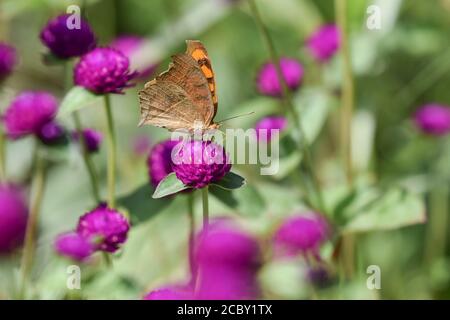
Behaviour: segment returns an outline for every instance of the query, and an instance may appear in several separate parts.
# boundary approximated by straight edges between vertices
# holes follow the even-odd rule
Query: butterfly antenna
[[[250,115],[255,113],[254,112],[254,111],[247,113],[238,115],[228,118],[222,120],[217,122],[219,124],[220,124],[227,121],[237,118]]]

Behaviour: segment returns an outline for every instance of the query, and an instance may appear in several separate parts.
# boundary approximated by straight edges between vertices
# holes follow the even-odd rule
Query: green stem
[[[191,271],[194,281],[195,281],[196,276],[196,272],[195,267],[193,261],[194,261],[194,257],[195,235],[195,230],[194,209],[194,193],[191,192],[191,193],[187,195],[188,216],[189,226],[188,244],[189,254],[189,263]]]
[[[276,70],[277,76],[282,88],[283,94],[283,99],[288,112],[290,113],[295,127],[300,136],[297,140],[299,149],[303,152],[304,158],[304,163],[307,171],[308,171],[311,178],[318,204],[318,208],[321,212],[325,212],[326,210],[321,190],[319,181],[313,167],[311,153],[309,149],[309,144],[302,124],[298,113],[293,104],[291,93],[285,79],[282,74],[278,56],[272,39],[267,28],[262,19],[257,6],[255,0],[249,0],[249,5],[258,27],[268,48],[271,58]]]
[[[73,114],[73,118],[76,130],[78,134],[81,150],[82,157],[89,175],[91,185],[92,193],[94,200],[97,204],[101,201],[99,192],[98,181],[95,169],[94,164],[90,155],[85,138],[83,133],[83,129],[81,121],[79,115],[76,110]]]
[[[45,165],[44,160],[39,153],[39,148],[37,148],[36,153],[35,172],[33,180],[33,200],[30,208],[30,212],[27,223],[25,237],[21,266],[21,285],[19,295],[21,299],[25,298],[26,288],[32,267],[35,250],[35,244],[36,232],[39,219],[40,209],[44,191],[45,175]]]
[[[343,67],[342,95],[342,99],[340,129],[341,151],[343,159],[347,182],[351,187],[353,183],[353,174],[351,137],[352,135],[351,129],[354,104],[354,82],[352,70],[350,49],[348,40],[346,14],[347,16],[347,0],[335,0],[335,6],[337,23],[340,31],[341,39],[341,47]]]
[[[6,142],[5,135],[3,131],[0,131],[0,182],[2,182],[6,181],[6,156],[5,152],[6,148]]]
[[[113,265],[111,254],[107,252],[102,252],[104,263],[105,261],[105,265],[107,268],[111,268]]]
[[[107,164],[108,166],[107,170],[108,184],[108,206],[114,209],[115,205],[115,186],[116,164],[116,145],[114,124],[109,95],[104,95],[105,104],[105,108],[107,119],[107,132],[108,154],[108,160]]]
[[[202,189],[201,188],[202,193],[202,197],[203,213],[203,230],[206,231],[208,230],[209,222],[209,211],[208,192],[208,186],[207,186]]]

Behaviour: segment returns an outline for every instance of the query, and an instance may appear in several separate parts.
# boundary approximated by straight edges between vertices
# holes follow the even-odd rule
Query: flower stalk
[[[309,149],[307,138],[298,113],[293,104],[291,93],[285,79],[282,74],[278,56],[272,39],[266,26],[262,20],[260,13],[256,4],[255,0],[248,0],[250,8],[259,29],[268,49],[271,59],[276,71],[279,82],[280,82],[283,94],[283,100],[288,111],[291,115],[293,123],[299,135],[299,139],[297,139],[298,147],[303,153],[305,166],[310,176],[314,190],[315,195],[318,208],[321,212],[326,212],[326,210],[322,194],[319,181],[313,167],[311,153]]]
[[[108,155],[107,167],[108,189],[108,205],[111,209],[115,207],[115,190],[116,168],[116,145],[115,132],[112,112],[110,100],[110,96],[108,94],[104,94],[104,101],[105,109],[107,120],[107,133]]]
[[[205,187],[201,189],[202,195],[203,215],[203,230],[206,232],[208,230],[209,222],[209,206],[208,191],[209,187],[207,186],[205,186]]]

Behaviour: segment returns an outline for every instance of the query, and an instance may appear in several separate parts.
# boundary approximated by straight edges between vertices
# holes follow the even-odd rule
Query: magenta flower
[[[194,296],[193,291],[189,286],[183,285],[171,285],[169,286],[165,286],[154,290],[150,292],[144,296],[143,300],[193,300]]]
[[[270,62],[263,65],[259,71],[257,79],[257,86],[260,93],[264,95],[276,97],[282,97],[282,89],[280,81],[279,81],[276,69],[273,63]],[[284,78],[289,89],[293,91],[299,88],[302,82],[304,72],[303,67],[297,60],[289,58],[280,58],[280,66],[282,74]]]
[[[173,172],[172,166],[173,164],[171,157],[172,150],[178,143],[178,141],[169,140],[165,140],[155,145],[152,149],[148,157],[147,162],[149,175],[152,185],[156,187],[159,183],[162,180],[169,174]]]
[[[140,51],[145,42],[145,38],[134,35],[122,35],[114,40],[110,45],[110,47],[120,51],[126,56],[130,59],[131,64],[133,65],[133,56],[135,53]],[[156,64],[153,64],[137,70],[139,73],[139,78],[147,78],[156,70],[157,66]]]
[[[320,62],[327,62],[338,50],[340,46],[340,39],[339,30],[337,26],[333,24],[329,24],[320,27],[307,39],[306,44],[308,49],[313,57]]]
[[[74,83],[87,89],[97,94],[118,93],[123,93],[123,89],[134,86],[135,85],[128,82],[137,76],[137,72],[130,72],[129,65],[129,59],[121,52],[111,48],[97,48],[81,57],[80,61],[76,65],[74,71]]]
[[[22,193],[22,190],[15,186],[7,184],[1,184],[0,187],[0,253],[7,253],[18,246],[21,245],[24,239],[28,215],[28,208]]]
[[[103,136],[101,132],[90,128],[85,128],[82,132],[85,144],[88,152],[93,153],[97,152],[100,148],[101,143],[103,139]],[[75,130],[72,134],[72,138],[76,141],[78,142],[79,140],[79,133]]]
[[[17,139],[30,134],[39,135],[43,126],[52,121],[55,116],[58,107],[58,103],[55,97],[48,93],[44,92],[40,92],[26,91],[17,96],[8,107],[4,115],[3,122],[4,120],[6,134],[13,139]]]
[[[54,121],[51,121],[42,126],[37,135],[41,141],[45,144],[50,145],[61,143],[65,141],[66,135],[65,137],[66,132],[64,127],[58,123]]]
[[[274,244],[276,253],[283,256],[293,256],[310,252],[316,254],[322,243],[326,241],[329,235],[329,228],[325,218],[316,213],[305,214],[297,215],[287,218],[277,230],[274,236]]]
[[[439,136],[445,135],[450,133],[450,107],[442,105],[436,104],[428,104],[419,108],[414,115],[414,120],[417,127],[423,132],[430,135]]]
[[[68,233],[59,235],[55,241],[54,245],[55,249],[59,254],[70,258],[76,261],[84,261],[93,253],[94,249],[93,245],[85,238],[81,236],[77,233],[72,232]]]
[[[40,37],[44,45],[56,56],[63,59],[80,56],[95,48],[96,44],[96,39],[88,23],[82,18],[78,29],[71,20],[71,15],[67,14],[63,14],[50,20],[41,32]]]
[[[256,123],[255,127],[256,131],[257,139],[263,141],[270,141],[272,137],[272,133],[271,130],[277,130],[281,131],[285,129],[287,125],[287,119],[282,116],[269,116],[261,119]]]
[[[16,52],[15,48],[7,44],[3,43],[0,42],[0,82],[5,79],[8,75],[10,75],[14,68],[17,62],[17,59]]]
[[[195,261],[197,272],[196,299],[256,299],[259,295],[259,288],[256,277],[258,269],[261,265],[261,254],[257,241],[252,237],[226,221],[220,221],[211,224],[207,232],[202,232],[198,238],[195,254]]]
[[[201,141],[196,140],[185,143],[180,143],[175,152],[175,156],[173,159],[173,170],[179,180],[180,180],[186,185],[197,189],[202,188],[213,182],[219,181],[221,179],[230,171],[231,167],[228,157],[223,147],[210,141]]]
[[[127,219],[120,213],[103,205],[102,205],[80,217],[76,231],[78,234],[94,244],[94,249],[112,253],[118,250],[121,244],[123,244],[126,240],[130,225]]]

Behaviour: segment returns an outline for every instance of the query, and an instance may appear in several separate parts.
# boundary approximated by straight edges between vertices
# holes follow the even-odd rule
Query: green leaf
[[[342,216],[348,218],[343,227],[343,232],[357,232],[394,229],[406,226],[425,222],[425,208],[423,199],[418,195],[412,193],[401,189],[393,189],[382,192],[369,187],[368,189],[358,193],[345,208],[340,208]]]
[[[213,183],[211,184],[226,190],[231,190],[240,188],[245,185],[245,179],[237,174],[236,174],[232,172],[228,172],[221,180]]]
[[[175,173],[170,173],[172,174],[167,175],[158,185],[156,189],[153,194],[152,198],[156,199],[160,198],[177,193],[178,192],[189,188],[191,188],[185,185],[176,177]]]
[[[123,207],[127,209],[133,224],[144,221],[153,217],[159,213],[164,209],[172,202],[173,198],[170,197],[165,199],[153,199],[151,196],[155,190],[154,187],[147,183],[136,189],[130,193],[119,198],[118,201],[119,207]]]
[[[215,185],[211,185],[209,190],[212,195],[217,199],[228,207],[236,211],[240,214],[244,216],[256,216],[261,215],[264,211],[265,206],[265,202],[263,198],[259,192],[251,185],[246,185],[242,188],[237,191],[233,191],[224,189]]]
[[[58,117],[64,117],[70,114],[75,111],[79,110],[88,106],[95,102],[97,100],[101,98],[101,96],[95,94],[79,86],[75,86],[66,94],[62,102],[58,112]]]

